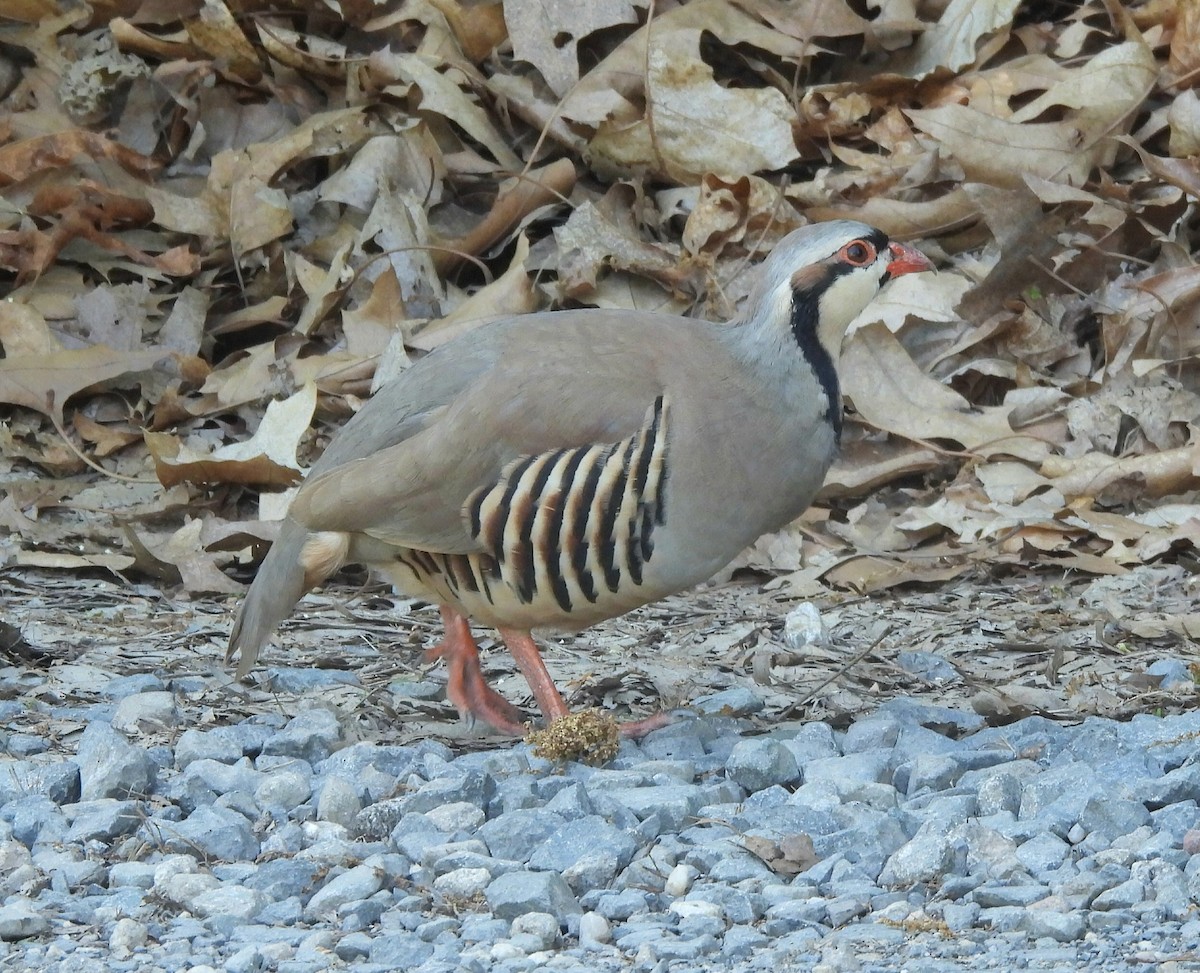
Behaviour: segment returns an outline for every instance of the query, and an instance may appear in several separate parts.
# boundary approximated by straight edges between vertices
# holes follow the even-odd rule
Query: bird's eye
[[[876,256],[875,248],[869,241],[859,239],[847,244],[840,250],[839,255],[842,259],[854,266],[865,266],[875,260]]]

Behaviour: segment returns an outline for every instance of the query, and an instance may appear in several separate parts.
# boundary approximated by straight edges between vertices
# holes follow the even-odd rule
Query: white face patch
[[[873,263],[840,276],[820,295],[817,340],[836,362],[839,355],[842,341],[848,326],[867,306],[877,296],[886,266],[886,251]]]

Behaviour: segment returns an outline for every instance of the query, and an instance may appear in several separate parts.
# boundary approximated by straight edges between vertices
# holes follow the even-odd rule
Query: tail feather
[[[300,524],[289,518],[284,521],[279,536],[265,558],[240,607],[231,632],[226,654],[227,663],[238,655],[237,678],[244,678],[257,661],[261,649],[279,622],[287,616],[306,590],[305,570],[300,558],[310,533]]]

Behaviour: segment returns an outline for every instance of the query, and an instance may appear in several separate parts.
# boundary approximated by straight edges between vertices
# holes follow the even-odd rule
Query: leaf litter
[[[1185,705],[1144,670],[1160,656],[1195,657],[1200,326],[1197,200],[1200,196],[1200,20],[1195,4],[966,2],[926,6],[721,0],[652,5],[626,0],[587,5],[437,0],[277,13],[214,0],[128,10],[27,0],[0,17],[0,456],[0,609],[38,650],[116,671],[213,665],[238,591],[269,544],[292,489],[332,434],[383,379],[487,318],[556,306],[633,307],[726,318],[748,294],[754,264],[788,231],[814,218],[857,217],[919,244],[940,263],[938,276],[899,280],[855,325],[845,347],[846,444],[818,503],[799,523],[745,552],[733,582],[676,598],[547,647],[580,701],[653,708],[747,679],[767,698],[764,718],[850,718],[887,692],[946,693],[1000,721],[1028,711],[1068,718]],[[434,627],[428,611],[375,589],[332,589],[310,596],[269,660],[361,666],[362,686],[338,698],[376,730],[398,718],[407,733],[446,732],[444,704],[400,693]],[[782,619],[797,599],[815,599],[826,615],[829,643],[794,650],[781,641]],[[953,689],[899,663],[925,653],[949,663]],[[232,707],[269,705],[271,683],[233,688]],[[119,648],[92,631],[112,614],[130,627]],[[500,652],[487,662],[519,699],[522,689]],[[881,616],[894,624],[872,648]]]

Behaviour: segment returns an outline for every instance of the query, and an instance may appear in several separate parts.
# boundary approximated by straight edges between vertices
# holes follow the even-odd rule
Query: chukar
[[[726,325],[638,311],[572,310],[498,320],[437,349],[378,391],[335,437],[297,494],[277,540],[260,568],[233,626],[228,655],[240,652],[239,676],[248,672],[270,632],[305,592],[348,562],[367,564],[389,578],[401,593],[439,604],[447,634],[431,655],[447,661],[449,699],[464,713],[511,735],[525,732],[520,712],[484,682],[468,617],[496,628],[522,671],[548,724],[568,712],[529,633],[532,628],[579,629],[709,579],[763,533],[781,528],[804,511],[822,483],[839,443],[842,411],[836,364],[845,330],[890,278],[933,268],[923,254],[860,222],[835,221],[806,226],[788,235],[766,260],[742,316]],[[621,728],[630,736],[657,724],[651,720]]]

